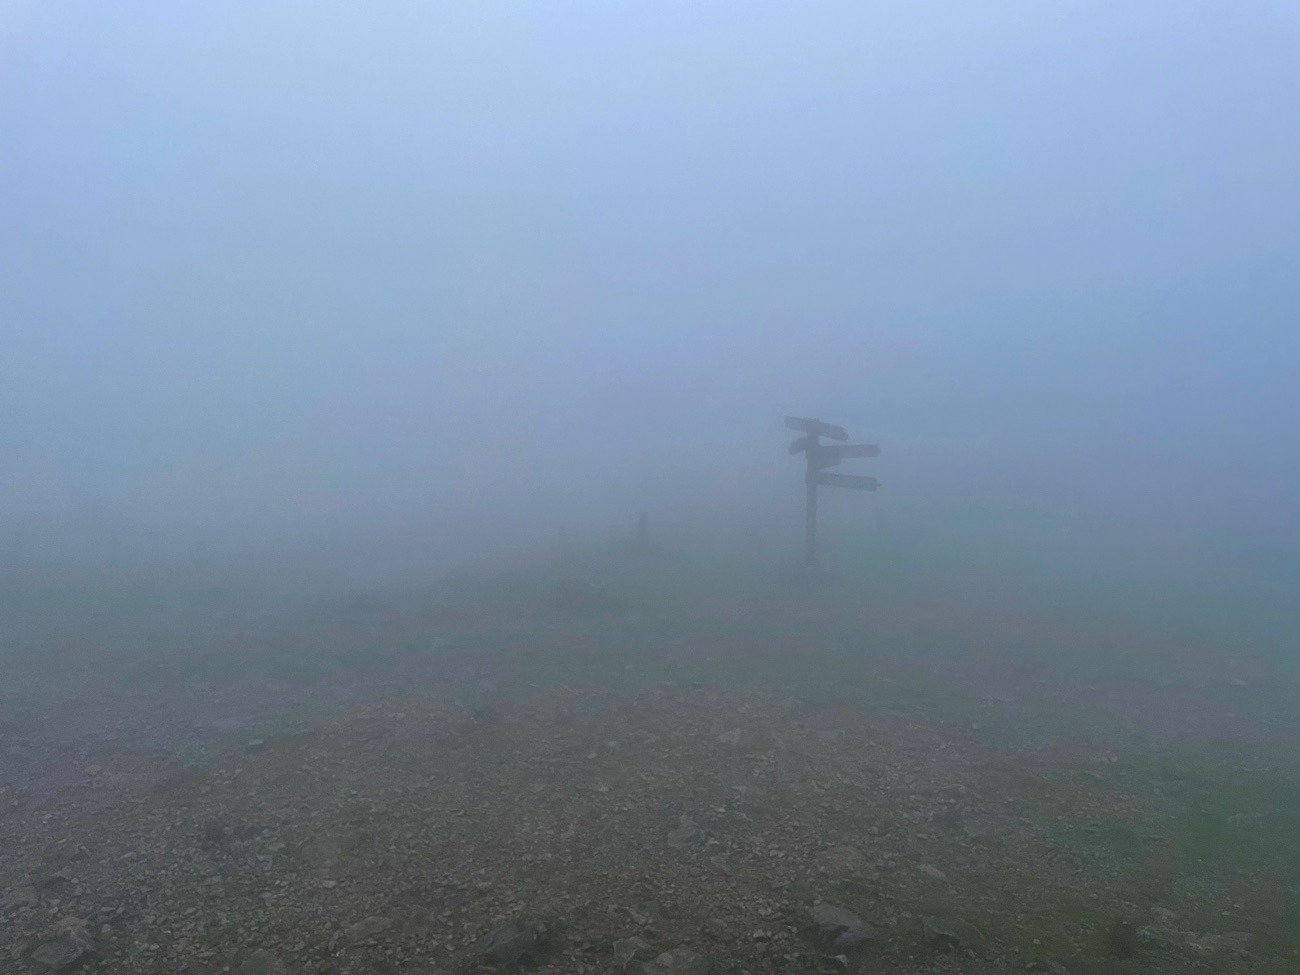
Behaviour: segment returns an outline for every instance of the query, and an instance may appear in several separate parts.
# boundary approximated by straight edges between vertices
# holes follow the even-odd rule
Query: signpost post
[[[805,561],[811,568],[818,565],[816,545],[817,489],[821,485],[862,490],[875,490],[878,486],[876,479],[866,476],[825,472],[825,468],[836,466],[844,459],[876,457],[881,452],[878,445],[821,444],[821,437],[843,442],[848,440],[848,433],[841,427],[825,423],[817,419],[787,416],[784,423],[787,427],[803,434],[789,446],[789,454],[803,453],[806,458]]]

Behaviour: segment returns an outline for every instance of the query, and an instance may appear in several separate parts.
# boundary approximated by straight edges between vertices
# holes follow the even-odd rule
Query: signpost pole
[[[843,459],[876,457],[881,449],[875,444],[845,444],[849,437],[846,430],[836,425],[824,423],[818,419],[787,416],[784,421],[787,428],[804,434],[789,445],[790,455],[803,452],[806,460],[805,557],[806,566],[815,571],[818,566],[816,526],[818,496],[817,488],[822,485],[868,491],[874,490],[879,486],[875,478],[860,475],[825,472],[825,468],[837,466]],[[820,440],[824,437],[841,443],[823,447]]]
[[[808,445],[805,451],[806,461],[805,559],[807,566],[815,568],[817,564],[816,543],[817,495],[817,471],[814,460],[820,439],[816,433],[808,435]]]

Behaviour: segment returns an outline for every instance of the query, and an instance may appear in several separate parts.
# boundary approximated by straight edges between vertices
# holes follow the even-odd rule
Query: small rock
[[[953,926],[943,919],[935,916],[926,917],[923,924],[926,937],[933,942],[939,943],[949,947],[955,947],[961,943],[961,936]]]
[[[642,965],[644,975],[703,975],[707,970],[707,965],[701,956],[688,948],[680,947],[661,954],[651,961]]]
[[[509,923],[495,930],[482,939],[480,944],[490,964],[498,968],[505,968],[515,964],[535,950],[544,931],[539,925],[528,922],[517,921]]]
[[[39,900],[35,887],[30,886],[23,886],[11,890],[7,895],[3,903],[3,911],[9,911],[38,906]]]
[[[1122,918],[1116,918],[1112,923],[1107,936],[1107,950],[1110,955],[1116,958],[1123,959],[1131,958],[1136,952],[1138,945],[1136,932],[1132,924]]]
[[[868,865],[865,857],[857,848],[850,846],[837,846],[824,851],[820,857],[823,868],[829,873],[836,875],[852,875],[860,872]]]
[[[1165,947],[1166,943],[1165,939],[1151,927],[1147,926],[1137,930],[1135,936],[1137,946],[1144,949],[1155,949]]]
[[[1176,913],[1162,906],[1157,905],[1151,908],[1151,914],[1159,923],[1166,924],[1171,924],[1179,917]]]
[[[970,840],[977,843],[987,843],[996,836],[996,825],[990,817],[977,817],[963,820],[960,828],[962,833]]]
[[[284,965],[275,955],[264,949],[258,949],[250,953],[239,965],[236,969],[236,975],[283,975],[286,969]]]
[[[947,880],[947,876],[943,871],[938,868],[928,864],[921,864],[918,868],[923,874],[937,880]]]
[[[255,738],[249,740],[245,746],[245,752],[252,754],[262,751],[266,746],[267,742],[265,738]]]
[[[350,945],[356,945],[372,940],[391,927],[393,923],[391,919],[379,916],[370,916],[358,922],[345,926],[343,930],[343,941]]]
[[[822,903],[813,908],[809,912],[823,942],[836,949],[843,949],[863,943],[875,937],[877,933],[872,926],[853,913],[844,908],[828,903]]]
[[[654,924],[662,911],[658,902],[645,902],[626,909],[633,922],[644,927]]]
[[[734,746],[738,746],[741,742],[742,734],[741,729],[735,728],[724,732],[718,735],[718,741],[721,743]]]
[[[64,929],[58,936],[39,945],[32,953],[31,957],[34,962],[53,971],[61,972],[74,970],[90,960],[95,954],[93,943],[84,925],[76,925],[72,923],[76,919],[68,919],[61,925]]]
[[[669,832],[666,839],[668,846],[675,848],[680,848],[691,844],[702,838],[700,831],[690,815],[681,815],[678,828]]]
[[[632,936],[615,942],[613,946],[614,955],[617,961],[626,968],[632,961],[649,957],[653,951],[652,945],[644,939],[638,936]]]

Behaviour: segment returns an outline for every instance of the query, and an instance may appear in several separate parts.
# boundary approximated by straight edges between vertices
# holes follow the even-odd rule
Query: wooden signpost
[[[790,444],[789,454],[804,453],[806,460],[805,562],[812,567],[817,566],[816,538],[817,486],[840,487],[861,490],[875,490],[878,486],[876,479],[866,476],[825,472],[825,468],[836,466],[845,459],[874,457],[879,455],[880,449],[878,445],[821,444],[821,438],[842,441],[848,441],[848,433],[841,427],[815,419],[786,416],[785,426],[804,434]]]

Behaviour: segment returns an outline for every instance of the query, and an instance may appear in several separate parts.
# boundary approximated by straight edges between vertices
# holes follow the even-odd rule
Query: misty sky
[[[690,495],[797,491],[798,469],[784,454],[783,412],[820,414],[886,446],[876,471],[895,497],[998,491],[1036,506],[1115,505],[1294,530],[1300,478],[1300,4],[1290,0],[911,0],[905,3],[573,2],[0,2],[0,520],[55,517],[93,507],[149,524],[266,527],[334,519],[393,519],[432,508],[454,517],[492,501],[546,510],[629,510]]]

